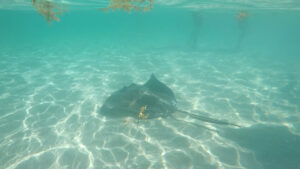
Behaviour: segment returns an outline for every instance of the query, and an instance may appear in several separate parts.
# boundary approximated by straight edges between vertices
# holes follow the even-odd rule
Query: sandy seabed
[[[65,48],[55,50],[51,48],[34,48],[30,50],[1,50],[0,57],[0,168],[70,168],[74,169],[91,168],[164,168],[242,169],[275,169],[283,168],[296,169],[300,164],[297,160],[300,154],[300,117],[299,108],[300,92],[300,72],[297,66],[286,68],[286,63],[276,60],[270,60],[268,56],[239,52],[232,54],[216,52],[208,52],[164,50],[145,52],[141,50],[132,50],[128,52],[119,52],[112,48],[84,50]],[[137,120],[132,118],[118,119],[111,119],[101,116],[99,109],[112,92],[132,83],[142,84],[150,78],[151,73],[173,90],[177,99],[179,109],[238,124],[240,128],[207,123],[176,113],[175,118],[162,118],[143,121],[137,125]]]

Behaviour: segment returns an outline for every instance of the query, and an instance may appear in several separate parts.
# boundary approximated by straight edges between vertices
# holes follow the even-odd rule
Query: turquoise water
[[[156,1],[152,10],[148,12],[101,12],[96,9],[109,4],[104,1],[60,1],[68,6],[68,11],[60,17],[60,21],[49,24],[32,6],[30,1],[1,1],[0,8],[0,168],[30,169],[35,168],[79,168],[117,168],[224,169],[300,169],[300,40],[299,1],[210,1]],[[242,126],[236,127],[208,123],[194,119],[184,114],[174,114],[175,118],[165,118],[151,119],[138,123],[135,118],[113,119],[100,115],[99,109],[107,98],[114,92],[133,83],[144,84],[153,72],[161,81],[172,89],[177,99],[179,109],[216,119],[228,121]],[[236,16],[239,10],[244,10],[251,15],[242,21],[237,21]]]

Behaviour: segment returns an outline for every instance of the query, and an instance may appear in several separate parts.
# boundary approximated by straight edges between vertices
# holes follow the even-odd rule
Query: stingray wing
[[[150,78],[143,86],[145,89],[146,90],[153,95],[154,95],[158,98],[167,103],[175,106],[176,104],[176,99],[174,94],[172,90],[167,86],[161,82],[156,78],[154,74],[152,74]]]
[[[124,117],[129,116],[135,113],[138,114],[139,107],[135,104],[140,96],[140,93],[141,85],[131,84],[130,86],[122,88],[122,89],[115,92],[105,101],[100,110],[101,113],[108,116],[117,117]]]

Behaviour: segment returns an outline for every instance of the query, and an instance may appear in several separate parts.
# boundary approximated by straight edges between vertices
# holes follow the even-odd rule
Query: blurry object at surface
[[[249,13],[243,10],[239,11],[236,15],[236,17],[237,21],[241,21],[246,19],[251,16]]]
[[[241,46],[244,40],[244,38],[246,34],[248,27],[248,21],[250,16],[251,18],[251,16],[247,11],[241,10],[242,11],[238,11],[235,17],[236,17],[237,20],[237,24],[239,29],[239,35],[237,41],[236,50],[240,50],[241,48]]]
[[[154,4],[154,0],[110,0],[109,5],[107,8],[99,8],[100,11],[108,12],[111,8],[112,11],[115,11],[116,9],[120,10],[124,10],[126,12],[131,12],[132,10],[137,11],[141,11],[146,12],[152,10],[152,8]]]
[[[52,21],[56,21],[56,22],[60,21],[59,16],[63,14],[63,13],[67,11],[64,5],[60,4],[59,4],[45,0],[32,0],[32,3],[34,7],[37,11],[39,13],[43,16],[44,16],[49,25]]]

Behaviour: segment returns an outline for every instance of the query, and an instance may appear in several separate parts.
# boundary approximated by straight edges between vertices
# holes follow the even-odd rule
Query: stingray
[[[183,113],[188,115],[193,118],[206,122],[218,124],[223,125],[228,125],[239,126],[235,124],[225,121],[215,119],[201,115],[191,113],[178,109],[176,105],[177,101],[173,92],[170,88],[161,82],[152,74],[149,80],[144,84],[140,85],[133,83],[131,85],[123,87],[123,88],[111,94],[104,103],[100,109],[100,113],[105,116],[113,118],[117,118],[132,117],[136,118],[140,117],[141,113],[148,119],[172,117],[173,113]]]

